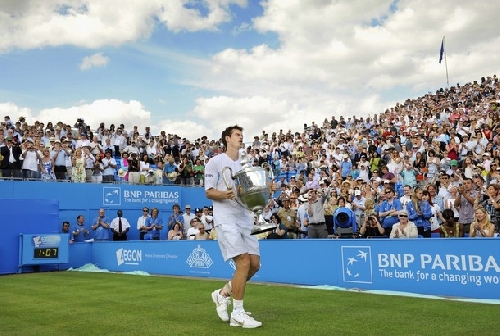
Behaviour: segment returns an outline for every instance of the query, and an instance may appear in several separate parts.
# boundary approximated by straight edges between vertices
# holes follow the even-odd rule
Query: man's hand
[[[223,191],[221,191],[222,195],[224,199],[230,199],[232,200],[236,198],[236,197],[232,189],[231,190]]]

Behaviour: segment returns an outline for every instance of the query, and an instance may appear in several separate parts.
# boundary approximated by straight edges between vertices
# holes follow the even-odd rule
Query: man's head
[[[229,147],[228,146],[228,142],[227,141],[233,136],[233,132],[236,131],[243,132],[243,128],[239,126],[235,125],[234,126],[230,126],[225,129],[222,133],[222,142],[225,148]]]
[[[118,217],[122,217],[123,213],[121,209],[119,210],[117,210],[117,215]]]
[[[188,215],[190,213],[191,207],[189,204],[185,206],[185,211]]]
[[[412,193],[412,190],[411,186],[407,185],[405,185],[404,188],[404,195],[408,197],[411,197]]]
[[[68,221],[64,221],[62,224],[62,231],[66,233],[69,232],[70,223]]]
[[[195,210],[195,214],[197,217],[201,217],[203,213],[202,209],[200,208],[196,208]]]

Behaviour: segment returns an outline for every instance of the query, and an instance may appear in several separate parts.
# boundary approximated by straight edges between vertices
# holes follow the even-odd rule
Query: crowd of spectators
[[[462,85],[460,84],[399,103],[383,112],[366,117],[346,116],[326,118],[321,122],[313,122],[296,131],[261,132],[244,149],[255,165],[270,164],[276,177],[279,189],[266,208],[261,219],[277,221],[287,228],[287,234],[279,236],[295,238],[304,236],[308,230],[308,212],[300,205],[307,204],[313,190],[324,203],[324,214],[328,224],[338,208],[348,208],[355,214],[359,232],[371,232],[375,236],[390,236],[392,227],[407,212],[411,223],[415,224],[421,237],[429,237],[434,233],[445,237],[491,235],[482,227],[489,224],[475,218],[483,209],[497,234],[500,222],[500,85],[496,75]],[[163,131],[153,136],[148,126],[141,133],[135,125],[131,131],[122,124],[118,126],[101,124],[94,130],[80,118],[73,127],[62,122],[28,125],[22,116],[15,123],[7,115],[0,129],[1,163],[3,178],[58,180],[71,180],[75,182],[123,182],[137,184],[176,184],[190,186],[203,186],[204,165],[210,158],[223,152],[221,140],[209,139],[205,136],[192,141]],[[329,234],[333,234],[332,225],[327,225]],[[278,215],[288,208],[286,216]],[[452,216],[457,225],[447,219]]]

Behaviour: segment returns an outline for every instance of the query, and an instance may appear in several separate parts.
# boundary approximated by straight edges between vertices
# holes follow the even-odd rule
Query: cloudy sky
[[[79,116],[94,128],[102,121],[107,125],[124,123],[129,131],[133,125],[150,126],[155,134],[161,130],[192,139],[205,135],[216,138],[227,125],[238,123],[244,127],[247,140],[263,130],[301,130],[304,123],[319,122],[334,115],[365,116],[376,114],[406,98],[415,97],[446,86],[445,64],[438,62],[442,37],[446,36],[446,51],[450,84],[463,83],[500,72],[500,39],[498,17],[500,2],[449,0],[433,1],[331,0],[0,0],[0,113],[16,120],[21,114],[29,120],[75,122]]]

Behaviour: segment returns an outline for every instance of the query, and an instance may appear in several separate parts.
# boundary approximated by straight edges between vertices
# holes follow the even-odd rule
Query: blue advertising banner
[[[102,207],[112,209],[136,209],[144,206],[165,209],[171,209],[172,205],[176,203],[181,204],[189,202],[193,207],[199,207],[211,203],[206,199],[204,188],[195,187],[165,186],[96,183],[66,183],[31,181],[27,182],[11,181],[2,181],[2,192],[0,199],[53,199],[58,201],[60,209],[97,209]]]
[[[397,291],[407,291],[424,294],[454,296],[478,298],[500,298],[500,259],[499,240],[495,238],[487,239],[474,239],[439,239],[391,240],[380,239],[374,240],[341,241],[333,253],[339,257],[339,285],[345,287],[355,287],[365,289],[381,289]]]
[[[325,285],[374,290],[402,291],[423,294],[488,299],[500,299],[500,256],[497,239],[429,239],[395,240],[381,239],[352,240],[299,240],[261,241],[261,269],[252,280],[305,285]],[[92,250],[92,259],[98,266],[114,271],[134,271],[138,270],[160,274],[223,278],[231,278],[235,268],[235,263],[222,261],[217,241],[162,241],[150,242],[115,242],[93,243]]]

